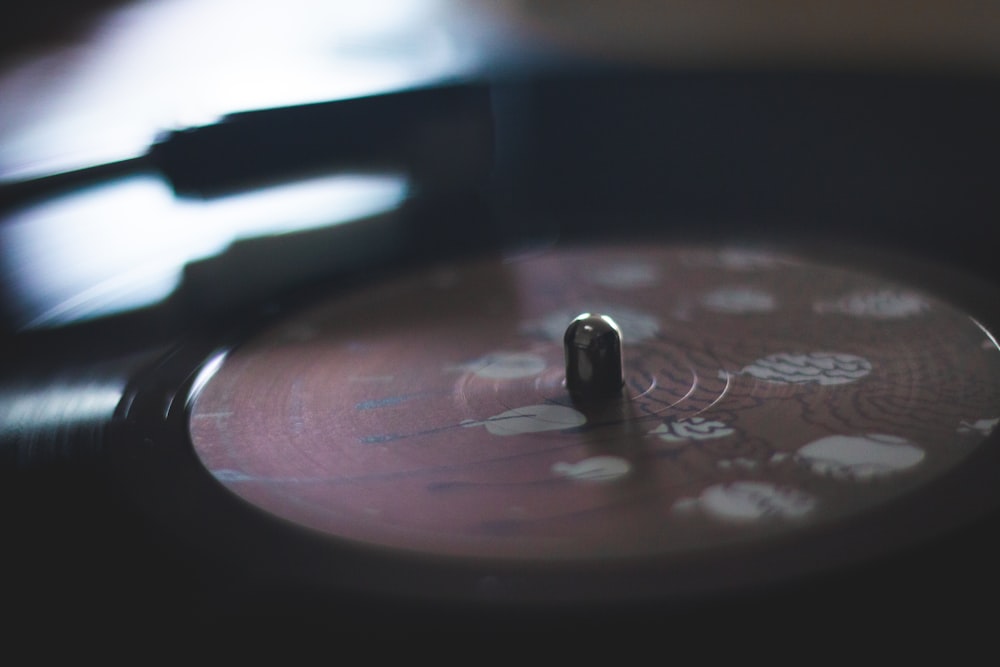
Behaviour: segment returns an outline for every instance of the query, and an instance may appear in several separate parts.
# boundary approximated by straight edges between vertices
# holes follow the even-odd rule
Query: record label
[[[230,491],[271,515],[346,541],[428,555],[554,562],[669,556],[750,543],[845,521],[911,493],[958,466],[987,439],[1000,420],[1000,351],[989,332],[965,313],[923,292],[885,279],[780,254],[743,248],[652,245],[561,249],[517,258],[448,265],[332,297],[266,328],[224,356],[193,396],[189,426],[194,449],[207,470]],[[625,385],[621,397],[579,401],[566,392],[563,335],[571,321],[583,312],[608,314],[621,328]]]

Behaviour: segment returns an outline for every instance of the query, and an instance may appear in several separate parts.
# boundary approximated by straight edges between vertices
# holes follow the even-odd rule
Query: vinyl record
[[[218,562],[284,580],[438,599],[502,599],[526,602],[662,599],[764,584],[840,567],[924,541],[974,514],[1000,415],[1000,349],[988,328],[955,305],[909,283],[780,251],[737,245],[622,244],[553,247],[536,252],[445,263],[324,295],[305,306],[284,310],[212,352],[206,344],[181,350],[137,385],[121,412],[121,442],[144,438],[155,457],[128,449],[126,475],[148,503],[169,508],[171,534],[183,533]],[[621,329],[624,384],[619,395],[585,400],[567,390],[565,331],[581,312],[609,316]],[[145,459],[156,479],[142,474]]]

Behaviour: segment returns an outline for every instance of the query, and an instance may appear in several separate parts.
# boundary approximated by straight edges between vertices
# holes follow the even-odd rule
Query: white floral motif
[[[971,422],[963,420],[956,431],[961,434],[968,434],[977,433],[985,437],[989,435],[1000,422],[1000,418],[994,418],[990,419],[981,419]]]
[[[751,481],[738,481],[736,482],[712,485],[703,490],[696,499],[682,498],[675,503],[674,510],[685,514],[695,507],[712,517],[720,520],[739,523],[756,521],[771,517],[786,519],[796,519],[804,516],[813,510],[817,500],[812,496],[796,489],[785,487],[779,487],[771,483]]]
[[[852,293],[835,300],[821,301],[814,304],[813,309],[820,314],[830,313],[879,319],[900,319],[921,313],[929,309],[929,304],[925,298],[913,292],[890,289],[883,289],[875,291],[864,291]]]
[[[757,360],[752,364],[743,368],[740,372],[769,382],[802,384],[813,383],[824,385],[832,385],[848,383],[860,379],[872,371],[872,365],[867,359],[851,354],[827,352],[815,352],[806,354],[779,353]]]
[[[557,475],[575,480],[591,482],[608,482],[622,478],[630,472],[631,466],[627,460],[614,456],[595,456],[574,463],[558,462],[552,466],[552,472]]]
[[[883,434],[870,434],[862,436],[837,435],[825,437],[807,444],[798,450],[795,458],[808,464],[813,472],[843,480],[864,481],[904,471],[920,463],[925,457],[924,451],[901,437]]]
[[[541,404],[525,406],[506,411],[482,421],[468,420],[461,423],[464,427],[484,426],[490,434],[500,436],[522,435],[521,434],[567,429],[581,426],[587,422],[586,416],[574,409],[560,405]]]
[[[665,421],[647,434],[654,435],[665,441],[676,442],[691,440],[704,440],[724,437],[733,434],[735,430],[722,422],[708,420],[702,417],[693,417],[688,419]]]
[[[736,314],[773,311],[776,307],[776,300],[770,293],[750,287],[728,287],[715,290],[704,295],[701,300],[702,305],[706,308],[715,312]]]

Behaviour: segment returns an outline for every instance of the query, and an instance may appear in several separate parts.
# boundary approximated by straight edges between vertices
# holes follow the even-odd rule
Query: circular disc
[[[343,540],[418,554],[528,562],[600,562],[701,552],[760,542],[849,520],[906,495],[953,469],[985,441],[1000,419],[1000,353],[991,335],[971,317],[922,292],[868,275],[748,249],[644,245],[564,249],[502,261],[484,260],[440,267],[330,298],[265,329],[231,352],[196,392],[190,414],[190,436],[201,463],[229,490],[272,515]],[[626,388],[620,398],[575,404],[564,387],[563,333],[581,312],[608,314],[622,329]]]

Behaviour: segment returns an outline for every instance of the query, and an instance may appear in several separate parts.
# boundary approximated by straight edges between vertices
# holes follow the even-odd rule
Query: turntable
[[[1000,593],[993,569],[1000,480],[1000,318],[994,238],[1000,89],[991,75],[891,71],[669,70],[578,59],[537,68],[510,67],[382,93],[228,115],[221,122],[162,136],[147,154],[107,166],[5,184],[3,445],[8,571],[20,573],[11,598],[24,609],[83,625],[97,603],[119,627],[144,619],[179,626],[337,627],[382,632],[416,628],[640,630],[666,624],[679,629],[829,626],[849,608],[855,623],[907,627]],[[196,193],[204,225],[281,178],[298,180],[348,170],[394,169],[410,179],[385,208],[338,224],[242,239],[189,259],[169,297],[134,307],[84,291],[49,302],[23,291],[27,276],[55,269],[17,259],[23,232],[54,209],[71,221],[88,200],[168,181],[179,200]]]

